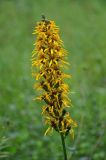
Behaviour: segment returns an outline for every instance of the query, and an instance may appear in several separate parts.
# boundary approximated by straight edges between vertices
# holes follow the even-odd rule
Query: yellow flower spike
[[[73,134],[74,132],[72,128],[77,126],[76,122],[71,118],[69,114],[66,110],[69,106],[70,100],[68,97],[69,89],[69,87],[64,81],[65,78],[70,78],[71,76],[62,71],[66,68],[64,67],[69,65],[68,61],[67,63],[64,58],[66,57],[68,53],[64,48],[63,42],[60,38],[59,33],[59,27],[56,26],[54,21],[46,20],[43,16],[43,19],[38,23],[37,24],[33,33],[34,34],[36,35],[36,39],[35,44],[34,42],[35,47],[32,54],[32,68],[34,68],[34,72],[33,75],[36,80],[39,83],[36,87],[36,84],[34,88],[38,90],[41,90],[40,94],[42,94],[36,99],[41,100],[43,100],[46,104],[46,105],[42,107],[42,114],[45,118],[45,124],[49,124],[49,128],[46,130],[45,135],[49,133],[52,133],[53,129],[58,132],[64,135],[64,137],[70,134],[74,137]]]

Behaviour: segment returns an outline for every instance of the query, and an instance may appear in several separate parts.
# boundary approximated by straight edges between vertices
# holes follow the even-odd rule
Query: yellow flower
[[[71,118],[69,112],[65,109],[69,106],[70,102],[70,101],[69,97],[68,99],[69,87],[64,81],[65,78],[70,78],[71,76],[67,74],[63,73],[63,70],[66,65],[70,64],[64,60],[65,56],[67,55],[67,51],[64,49],[62,40],[60,39],[59,32],[59,28],[55,25],[54,21],[44,20],[44,18],[41,22],[37,23],[37,26],[36,26],[33,34],[36,34],[36,42],[34,43],[35,47],[33,51],[32,60],[32,67],[37,70],[33,72],[33,75],[39,83],[33,87],[39,90],[42,90],[41,95],[36,99],[44,101],[47,104],[42,107],[42,114],[44,115],[45,119],[45,123],[49,125],[49,128],[46,130],[45,135],[48,133],[53,131],[53,129],[61,133],[65,136],[69,134],[71,134],[73,138],[74,136],[74,132],[73,128],[77,126],[76,122]]]

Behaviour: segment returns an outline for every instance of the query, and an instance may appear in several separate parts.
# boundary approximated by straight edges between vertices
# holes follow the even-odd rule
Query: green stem
[[[67,155],[66,150],[65,141],[64,137],[62,133],[60,133],[62,143],[64,155],[64,160],[67,160]]]

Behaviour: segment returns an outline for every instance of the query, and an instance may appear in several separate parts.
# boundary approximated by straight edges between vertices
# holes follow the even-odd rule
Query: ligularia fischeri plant
[[[71,103],[71,102],[68,96],[69,90],[69,85],[64,82],[66,77],[67,78],[71,78],[69,77],[71,76],[63,72],[64,68],[69,64],[65,60],[66,55],[67,57],[67,51],[64,49],[62,40],[60,39],[59,32],[59,28],[56,26],[54,21],[46,20],[44,16],[43,15],[43,19],[39,22],[38,22],[33,34],[37,35],[36,36],[35,47],[33,51],[32,60],[33,75],[37,82],[35,83],[34,88],[37,90],[41,90],[39,97],[37,97],[38,100],[46,102],[45,103],[45,104],[42,108],[42,113],[45,119],[45,122],[48,126],[47,131],[46,129],[45,135],[53,132],[53,130],[57,131],[61,136],[63,146],[64,156],[65,160],[67,160],[67,157],[65,147],[65,137],[69,134],[71,134],[72,138],[74,136],[74,132],[73,128],[77,126],[77,124],[71,117],[69,113],[66,109],[68,108]]]

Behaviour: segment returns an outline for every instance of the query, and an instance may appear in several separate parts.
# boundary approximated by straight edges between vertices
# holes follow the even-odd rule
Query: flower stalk
[[[64,160],[67,160],[67,155],[66,150],[65,141],[64,137],[62,133],[60,133],[62,143],[64,155]]]
[[[71,118],[69,113],[67,109],[71,103],[71,102],[68,96],[69,90],[69,85],[65,83],[65,79],[70,77],[71,76],[63,72],[64,68],[68,65],[67,61],[65,61],[65,57],[67,56],[67,51],[64,49],[62,40],[60,39],[59,32],[59,28],[55,25],[54,21],[52,21],[45,19],[45,16],[42,16],[42,21],[38,22],[33,34],[37,35],[36,36],[35,47],[33,51],[32,60],[33,75],[37,82],[39,83],[35,83],[34,87],[36,90],[40,90],[40,94],[37,98],[38,100],[46,102],[45,103],[45,104],[42,108],[42,115],[44,116],[45,120],[45,124],[49,125],[48,126],[47,131],[46,129],[45,135],[51,133],[52,133],[54,129],[56,132],[60,133],[63,147],[65,160],[67,160],[66,150],[65,145],[65,141],[64,139],[69,133],[73,138],[74,134],[73,128],[77,126],[77,123]]]

